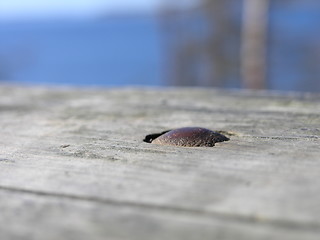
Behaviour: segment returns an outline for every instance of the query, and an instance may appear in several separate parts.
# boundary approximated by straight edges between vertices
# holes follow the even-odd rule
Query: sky
[[[120,11],[125,12],[130,11],[149,12],[154,10],[162,3],[166,0],[0,0],[0,19],[10,19],[33,18],[56,16],[67,16],[76,17],[95,16],[102,13]]]

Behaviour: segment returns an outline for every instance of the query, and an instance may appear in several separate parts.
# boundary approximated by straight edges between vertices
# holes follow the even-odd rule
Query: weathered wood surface
[[[162,239],[310,239],[320,239],[320,95],[292,95],[284,96],[263,92],[259,93],[197,89],[120,89],[99,90],[27,88],[2,86],[0,90],[0,128],[0,239],[77,239],[135,239],[139,240]],[[231,133],[230,141],[216,144],[214,148],[181,148],[149,144],[142,141],[145,135],[183,126],[199,126]]]

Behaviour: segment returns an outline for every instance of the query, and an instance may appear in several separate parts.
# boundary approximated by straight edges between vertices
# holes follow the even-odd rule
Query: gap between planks
[[[203,217],[212,218],[236,222],[240,222],[249,224],[253,224],[269,226],[279,228],[283,228],[291,230],[310,231],[319,232],[320,224],[315,222],[302,222],[289,220],[275,219],[262,219],[257,216],[249,216],[210,211],[205,211],[204,209],[188,208],[176,206],[160,205],[149,203],[142,203],[130,201],[117,200],[113,199],[103,199],[95,197],[74,195],[75,194],[69,194],[52,192],[48,192],[26,189],[12,187],[6,186],[0,186],[0,191],[15,192],[15,193],[28,194],[36,196],[45,197],[60,198],[70,200],[85,201],[94,203],[103,204],[120,207],[123,206],[141,209],[146,210],[156,211],[179,214],[192,215]]]

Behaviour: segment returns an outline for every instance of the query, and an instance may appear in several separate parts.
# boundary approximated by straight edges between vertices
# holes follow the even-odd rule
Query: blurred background
[[[12,0],[0,2],[0,82],[4,83],[48,85],[99,86],[197,86],[231,88],[268,89],[286,91],[320,92],[320,0],[182,0],[178,1],[160,0]]]

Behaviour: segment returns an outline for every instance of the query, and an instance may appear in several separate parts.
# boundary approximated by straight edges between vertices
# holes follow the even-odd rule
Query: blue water
[[[23,83],[42,84],[92,85],[118,86],[123,85],[162,85],[161,43],[157,23],[153,17],[141,18],[111,18],[103,20],[81,21],[55,21],[0,24],[0,68],[2,63],[2,71],[0,71],[0,78],[10,81]]]
[[[75,21],[70,20],[10,23],[0,22],[0,81],[33,84],[56,84],[86,86],[90,85],[109,86],[142,85],[157,86],[170,85],[168,70],[168,53],[170,49],[166,48],[166,38],[157,18],[150,16],[121,16],[97,20]],[[278,90],[311,91],[320,91],[320,30],[318,26],[320,22],[320,3],[318,8],[303,8],[298,4],[281,5],[278,1],[271,10],[268,43],[268,88]],[[240,81],[226,87],[238,87],[241,81],[240,76],[234,75]]]
[[[268,70],[269,88],[279,90],[286,90],[320,92],[320,30],[319,26],[320,20],[320,1],[307,0],[305,1],[293,1],[289,4],[279,1],[274,1],[270,10],[269,33],[268,44],[269,42],[268,51],[269,55],[268,62]]]

